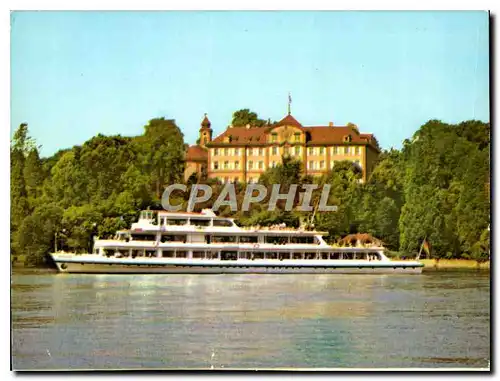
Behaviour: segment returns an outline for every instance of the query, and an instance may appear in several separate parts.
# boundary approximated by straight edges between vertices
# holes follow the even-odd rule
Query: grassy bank
[[[473,269],[490,269],[490,262],[479,262],[475,260],[459,259],[442,259],[438,260],[434,259],[421,259],[420,262],[424,263],[424,268],[449,269],[466,269],[464,268]]]

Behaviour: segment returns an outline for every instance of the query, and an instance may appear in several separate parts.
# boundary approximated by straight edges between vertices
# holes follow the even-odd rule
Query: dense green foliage
[[[490,125],[472,120],[453,126],[433,120],[422,126],[410,140],[406,140],[402,149],[382,152],[372,174],[366,183],[361,183],[361,170],[351,162],[337,162],[333,170],[318,178],[304,176],[301,163],[285,157],[282,164],[265,172],[258,181],[269,189],[267,198],[247,212],[232,212],[227,205],[218,210],[220,214],[233,216],[243,225],[269,225],[284,223],[291,226],[312,225],[318,230],[327,231],[331,242],[351,233],[369,233],[382,240],[389,249],[414,256],[425,238],[430,243],[432,256],[439,258],[472,258],[480,261],[488,259],[490,247]],[[98,135],[82,145],[60,151],[48,158],[41,159],[35,142],[29,137],[28,126],[23,123],[15,133],[11,145],[11,256],[28,265],[36,265],[46,261],[46,254],[56,246],[60,249],[88,252],[95,236],[106,237],[120,229],[129,227],[143,208],[161,209],[161,193],[166,185],[183,181],[184,149],[183,135],[173,120],[157,118],[147,124],[143,135],[135,137],[109,136]],[[322,212],[317,210],[321,192],[314,191],[311,201],[314,210],[284,212],[284,201],[279,201],[274,211],[266,210],[272,184],[281,184],[280,194],[288,192],[291,184],[309,184],[330,185],[328,205],[337,205],[338,212]],[[197,209],[211,207],[224,185],[215,181],[193,176],[187,181],[188,189],[198,181],[214,185],[214,196]],[[233,125],[265,123],[247,109],[234,113]],[[236,197],[240,206],[245,193],[244,184],[237,184]],[[177,203],[187,204],[189,193],[176,195]],[[301,197],[297,192],[296,201],[300,205]]]
[[[164,185],[182,180],[184,167],[184,148],[183,135],[173,120],[152,119],[145,127],[145,134],[134,138],[98,135],[81,145],[62,151],[47,159],[39,159],[38,149],[28,134],[27,125],[21,125],[14,135],[11,146],[11,255],[26,264],[37,264],[45,261],[47,253],[57,244],[58,248],[84,252],[89,250],[93,236],[109,236],[119,229],[128,227],[137,217],[140,210],[149,207],[159,207]]]
[[[242,109],[233,113],[232,122],[231,121],[232,126],[237,127],[243,127],[248,124],[252,126],[261,127],[267,124],[266,120],[259,119],[257,113],[253,112],[248,109]]]

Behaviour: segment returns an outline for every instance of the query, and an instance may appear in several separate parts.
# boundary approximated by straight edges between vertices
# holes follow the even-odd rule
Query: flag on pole
[[[425,238],[422,245],[423,248],[429,257],[430,257],[430,246],[426,238]]]

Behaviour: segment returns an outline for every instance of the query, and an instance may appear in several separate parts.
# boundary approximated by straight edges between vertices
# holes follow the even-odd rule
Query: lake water
[[[15,273],[12,277],[12,363],[14,369],[148,369],[273,368],[469,368],[488,367],[490,358],[490,280],[488,271],[429,271],[419,275],[250,275],[93,275],[41,273]]]

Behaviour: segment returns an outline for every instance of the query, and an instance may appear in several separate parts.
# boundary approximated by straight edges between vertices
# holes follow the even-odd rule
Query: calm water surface
[[[490,356],[490,282],[488,271],[455,272],[431,271],[418,275],[187,275],[83,275],[36,273],[21,273],[12,275],[12,361],[14,369],[78,369],[183,368],[287,368],[484,367],[488,367]]]

